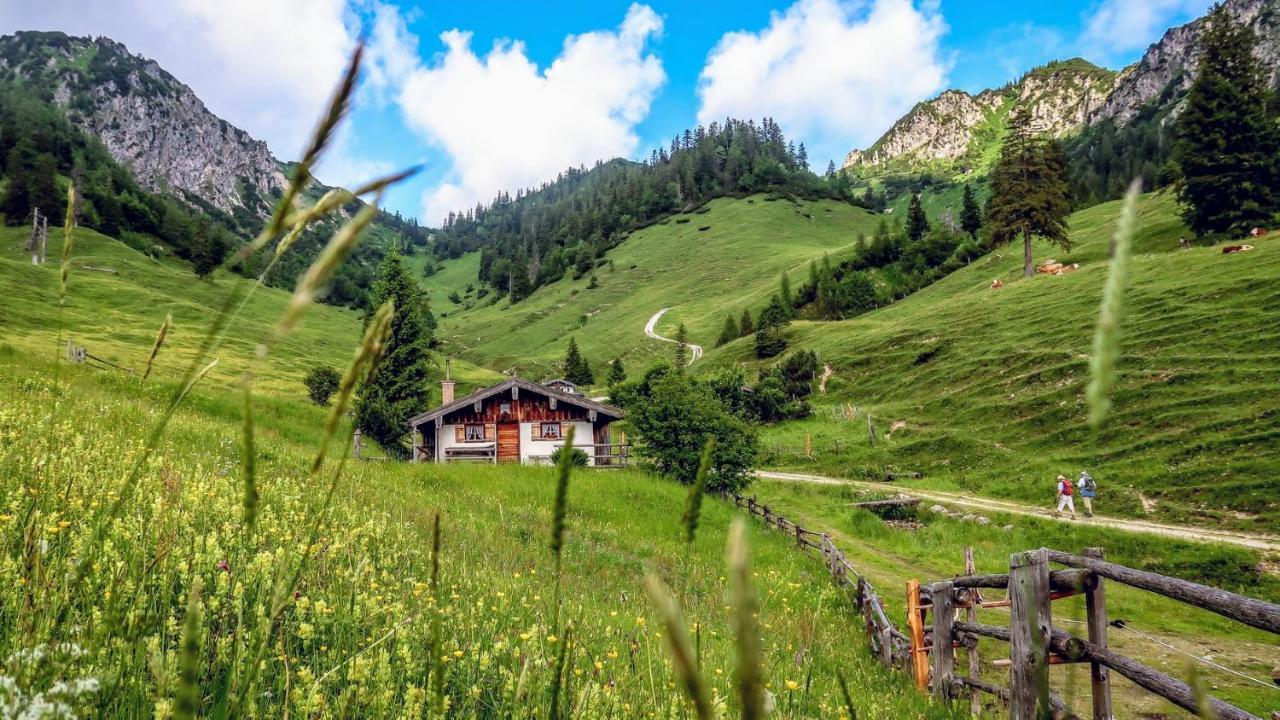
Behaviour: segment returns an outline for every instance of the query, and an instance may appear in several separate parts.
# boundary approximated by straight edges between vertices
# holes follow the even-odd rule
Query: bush
[[[571,464],[576,467],[585,467],[588,463],[588,456],[586,452],[579,448],[568,448],[565,446],[560,446],[551,453],[550,459],[553,464],[559,463],[563,453],[567,448],[571,453]]]
[[[686,376],[667,364],[650,370],[640,382],[621,386],[612,396],[627,410],[639,453],[652,460],[659,471],[687,484],[693,482],[703,448],[708,437],[715,437],[716,443],[707,488],[712,492],[739,490],[750,482],[749,472],[757,457],[757,437],[754,429],[723,405],[709,386]]]
[[[310,399],[318,406],[327,406],[331,397],[337,390],[341,379],[339,374],[335,369],[325,366],[317,366],[308,372],[304,379]]]

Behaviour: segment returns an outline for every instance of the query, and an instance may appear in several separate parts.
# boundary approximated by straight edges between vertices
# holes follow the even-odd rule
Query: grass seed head
[[[686,536],[686,542],[691,545],[696,538],[697,529],[699,524],[702,502],[705,495],[708,477],[715,446],[715,436],[709,436],[703,450],[693,484],[690,490],[687,506],[683,519]]]
[[[712,705],[707,688],[697,668],[696,654],[687,632],[683,618],[670,592],[658,577],[651,573],[645,578],[644,590],[658,610],[664,625],[664,637],[676,671],[686,692],[693,703],[697,717],[701,720],[710,720],[713,716]]]
[[[193,720],[196,716],[199,706],[200,692],[198,684],[201,661],[201,636],[203,632],[203,624],[201,608],[202,579],[197,575],[192,583],[189,595],[179,660],[179,674],[173,705],[173,717],[177,720]]]
[[[745,720],[758,720],[764,717],[762,650],[756,616],[758,609],[756,597],[750,581],[745,523],[742,518],[736,518],[730,529],[727,547],[727,561],[729,573],[731,620],[735,635],[737,652],[735,672],[735,680],[741,704],[741,717]]]
[[[314,475],[324,462],[330,442],[336,433],[342,417],[346,411],[357,384],[367,375],[367,371],[377,363],[385,349],[390,332],[392,319],[394,315],[394,301],[388,300],[377,310],[366,329],[364,336],[356,351],[354,359],[341,380],[334,402],[326,419],[321,443],[309,472]]]
[[[1118,361],[1124,296],[1127,288],[1131,245],[1136,219],[1136,209],[1142,186],[1141,179],[1134,179],[1126,194],[1113,238],[1113,253],[1095,332],[1090,367],[1090,380],[1086,393],[1089,410],[1088,421],[1091,428],[1096,430],[1108,415],[1112,404],[1110,395],[1116,379],[1116,365]]]
[[[166,317],[157,334],[147,361],[145,369],[141,379],[144,381],[148,378],[152,371],[154,366],[154,362],[165,340],[172,323],[172,314],[167,312]]]
[[[288,334],[296,325],[302,314],[326,286],[339,266],[355,246],[363,232],[377,214],[377,206],[369,205],[361,209],[351,221],[336,233],[317,258],[300,279],[286,311],[277,325],[274,334],[277,340]]]

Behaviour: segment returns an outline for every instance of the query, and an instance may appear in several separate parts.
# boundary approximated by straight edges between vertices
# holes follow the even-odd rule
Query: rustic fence
[[[1106,562],[1100,548],[1088,548],[1082,556],[1044,548],[1011,554],[1008,574],[976,575],[971,548],[966,550],[964,575],[923,585],[913,579],[906,584],[906,632],[893,625],[875,588],[851,564],[827,534],[808,530],[753,499],[731,494],[732,503],[795,539],[798,548],[818,550],[837,585],[853,588],[855,607],[862,616],[872,654],[888,667],[910,670],[917,688],[948,702],[967,696],[974,715],[981,711],[981,693],[993,695],[1008,707],[1011,720],[1072,716],[1066,704],[1049,690],[1050,665],[1088,663],[1093,720],[1112,720],[1110,672],[1118,673],[1141,688],[1195,714],[1201,713],[1201,699],[1218,720],[1260,720],[1257,716],[1212,696],[1200,697],[1189,684],[1108,648],[1107,581],[1151,592],[1280,636],[1280,605],[1183,580]],[[1084,594],[1087,637],[1076,637],[1052,624],[1052,601]],[[1010,649],[991,665],[1009,668],[1008,687],[983,680],[977,647],[982,638],[1008,643]],[[1009,626],[978,623],[977,609],[1009,608]],[[967,670],[962,674],[956,671],[956,649],[966,650]],[[1005,598],[993,600],[982,598],[981,589],[1006,590]]]

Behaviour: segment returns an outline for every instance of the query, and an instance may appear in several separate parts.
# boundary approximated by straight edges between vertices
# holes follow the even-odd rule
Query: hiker
[[[1060,474],[1057,478],[1057,495],[1058,501],[1055,513],[1061,513],[1064,507],[1070,510],[1071,516],[1075,518],[1075,511],[1073,499],[1073,487],[1070,479],[1065,476]]]
[[[1084,514],[1087,517],[1093,517],[1093,510],[1092,503],[1093,499],[1096,495],[1097,485],[1095,480],[1091,477],[1087,471],[1082,470],[1076,485],[1082,499]]]

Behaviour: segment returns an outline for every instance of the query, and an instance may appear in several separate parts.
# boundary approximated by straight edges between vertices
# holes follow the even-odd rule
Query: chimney
[[[441,384],[442,392],[442,405],[447,405],[454,402],[455,388],[455,384],[451,377],[451,363],[450,359],[446,357],[445,364],[445,377]]]

